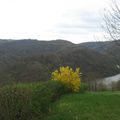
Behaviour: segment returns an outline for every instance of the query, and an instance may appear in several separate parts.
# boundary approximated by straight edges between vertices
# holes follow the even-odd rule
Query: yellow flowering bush
[[[52,74],[52,80],[61,82],[61,83],[73,92],[78,92],[80,88],[81,81],[80,74],[81,76],[80,69],[81,68],[76,68],[75,72],[72,68],[71,68],[67,66],[68,67],[61,67],[57,70],[55,70]]]

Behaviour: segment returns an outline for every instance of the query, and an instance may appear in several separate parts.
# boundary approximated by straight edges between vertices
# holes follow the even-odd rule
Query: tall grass
[[[52,93],[50,89],[45,86],[44,84],[39,83],[37,84],[21,84],[9,86],[2,87],[0,90],[0,120],[37,120],[41,119],[44,114],[48,112],[49,108],[49,103],[50,105]]]
[[[57,81],[49,81],[47,82],[35,83],[17,84],[4,86],[0,88],[0,120],[38,120],[43,119],[43,115],[44,117],[50,111],[49,106],[51,102],[55,101],[60,98],[60,96],[66,93],[67,93],[71,92],[64,86]],[[84,87],[80,90],[83,92],[85,87],[83,86]]]

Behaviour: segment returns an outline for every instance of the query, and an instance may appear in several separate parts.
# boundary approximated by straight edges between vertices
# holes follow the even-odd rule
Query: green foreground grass
[[[51,105],[50,113],[49,114],[44,120],[120,120],[120,92],[102,92],[98,93],[93,93],[75,94],[71,94],[62,96],[61,99]]]

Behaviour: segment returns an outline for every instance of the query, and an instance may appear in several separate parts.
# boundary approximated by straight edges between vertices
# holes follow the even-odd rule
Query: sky
[[[68,40],[74,43],[78,43],[90,41],[99,41],[104,39],[103,36],[104,33],[102,28],[101,27],[102,20],[103,18],[104,8],[108,6],[110,1],[111,0],[0,0],[0,39],[31,39],[46,40],[50,40],[61,39]]]

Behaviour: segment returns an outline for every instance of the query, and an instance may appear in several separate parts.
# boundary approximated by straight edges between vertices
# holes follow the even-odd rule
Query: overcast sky
[[[79,43],[89,41],[98,40],[102,40],[103,36],[101,28],[102,17],[103,13],[103,9],[108,5],[110,0],[0,0],[0,39],[29,39],[27,38],[34,39],[45,40],[62,39],[69,40],[75,43]]]

